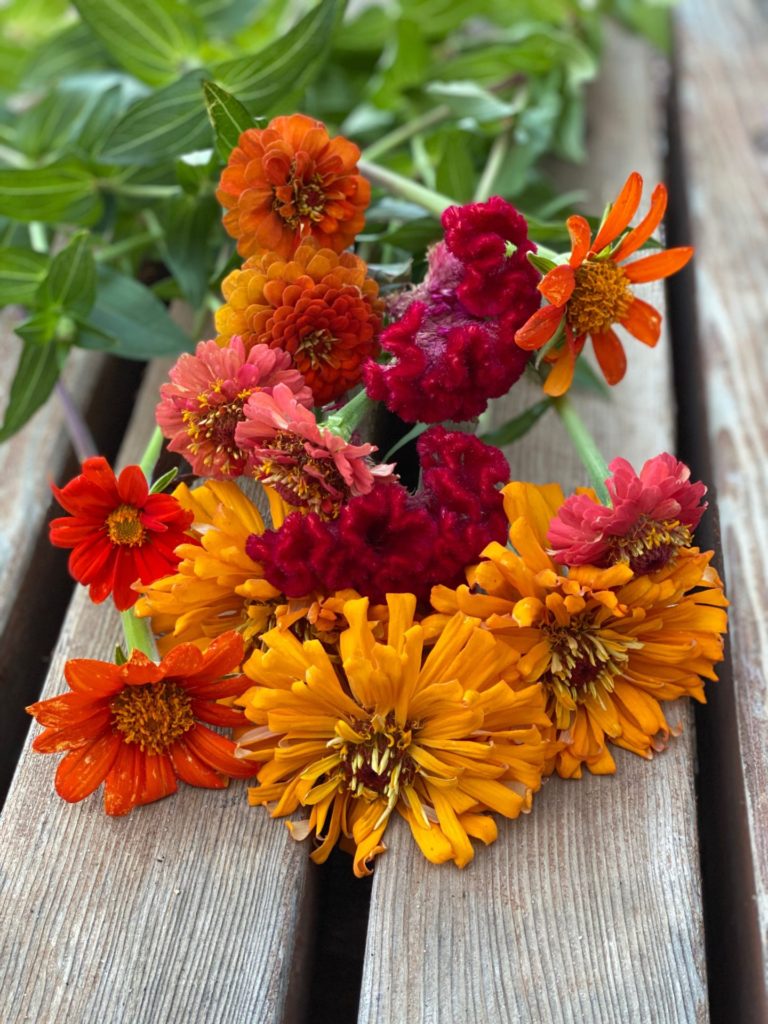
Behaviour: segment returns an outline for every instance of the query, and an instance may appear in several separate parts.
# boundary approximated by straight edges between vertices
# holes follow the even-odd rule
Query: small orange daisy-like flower
[[[526,350],[537,350],[550,343],[554,346],[545,359],[554,364],[544,386],[545,393],[555,396],[565,393],[571,385],[576,360],[589,336],[592,340],[597,360],[608,383],[614,385],[622,379],[626,370],[626,355],[612,325],[619,324],[646,345],[655,346],[660,336],[661,315],[655,308],[634,295],[631,285],[649,282],[668,277],[684,267],[692,256],[693,248],[680,247],[658,252],[625,265],[621,265],[648,240],[663,218],[667,202],[667,190],[663,184],[657,185],[653,192],[649,211],[636,227],[625,233],[639,206],[643,184],[641,174],[632,172],[592,240],[588,222],[577,214],[566,221],[573,248],[568,263],[556,266],[543,277],[538,287],[548,304],[536,312],[515,335],[516,344]]]
[[[361,380],[362,366],[369,357],[376,354],[376,336],[380,326],[384,303],[378,298],[378,284],[367,276],[367,264],[351,253],[338,254],[308,238],[288,261],[273,251],[254,256],[224,280],[222,287],[226,303],[216,312],[217,341],[222,346],[239,334],[248,350],[257,343],[287,351],[312,392],[316,404],[321,405],[338,398]]]
[[[235,758],[233,742],[204,725],[235,726],[244,724],[243,713],[217,702],[243,692],[243,677],[237,674],[243,653],[243,641],[237,633],[231,631],[212,642],[205,654],[192,644],[180,644],[158,664],[136,650],[123,666],[88,658],[67,661],[64,672],[71,691],[33,704],[26,709],[46,729],[33,741],[34,750],[45,753],[68,752],[58,766],[55,786],[60,797],[74,803],[92,794],[103,781],[105,812],[120,816],[141,805],[153,802],[177,791],[177,778],[195,787],[224,789],[230,777],[253,776],[254,768]]]
[[[360,149],[344,137],[331,138],[322,122],[302,114],[274,118],[265,129],[249,129],[242,133],[224,171],[216,195],[227,211],[223,221],[227,232],[238,241],[238,251],[243,258],[262,250],[270,250],[289,257],[304,237],[311,234],[325,246],[339,253],[349,245],[364,226],[364,212],[370,201],[370,184],[357,171]]]

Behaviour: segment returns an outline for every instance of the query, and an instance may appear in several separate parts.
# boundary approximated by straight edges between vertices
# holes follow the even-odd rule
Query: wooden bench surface
[[[733,688],[726,673],[700,737],[713,735],[730,751],[731,792],[696,791],[696,731],[690,707],[677,710],[685,732],[650,765],[619,750],[615,778],[550,779],[534,802],[534,813],[518,822],[501,822],[496,845],[478,849],[475,861],[462,873],[451,866],[434,867],[419,855],[400,820],[387,833],[388,852],[376,862],[364,950],[353,951],[323,982],[333,989],[360,985],[358,1024],[464,1024],[464,1022],[623,1023],[765,1021],[768,758],[764,581],[766,448],[766,120],[768,21],[755,0],[684,2],[679,15],[676,58],[683,148],[673,158],[687,161],[684,181],[697,255],[700,345],[681,337],[682,292],[673,293],[674,349],[667,334],[655,352],[631,342],[628,376],[608,400],[580,393],[577,400],[609,459],[621,453],[636,465],[662,450],[675,450],[677,398],[683,411],[709,411],[712,483],[717,485],[729,595],[732,600]],[[112,821],[103,814],[99,796],[72,807],[53,795],[53,760],[23,751],[0,825],[0,1022],[292,1022],[321,1020],[309,999],[315,936],[328,933],[328,870],[310,864],[306,845],[291,840],[283,824],[247,807],[241,783],[222,794],[185,788],[175,798]],[[665,177],[667,64],[641,40],[612,32],[601,78],[591,92],[588,164],[566,172],[568,186],[584,187],[595,210],[638,168],[650,186]],[[44,694],[62,691],[62,665],[69,656],[108,657],[119,635],[116,616],[75,591],[49,671]],[[552,414],[508,452],[513,478],[560,482],[565,488],[584,482],[568,441]],[[150,367],[120,454],[121,463],[137,459],[153,427],[151,413],[166,368]],[[44,410],[19,438],[15,451],[36,452],[41,431],[62,432],[55,412]],[[706,389],[696,394],[681,381],[681,351],[690,351],[706,374]],[[496,405],[500,423],[537,397],[523,385]],[[44,494],[48,476],[60,470],[27,456],[28,486]],[[0,553],[19,544],[16,504],[2,518]],[[334,893],[333,924],[344,948],[345,900]],[[718,908],[731,891],[744,899],[731,923]],[[27,525],[33,543],[43,529],[43,514]],[[350,936],[361,933],[361,921],[347,921]],[[355,952],[362,962],[362,982],[354,975]]]

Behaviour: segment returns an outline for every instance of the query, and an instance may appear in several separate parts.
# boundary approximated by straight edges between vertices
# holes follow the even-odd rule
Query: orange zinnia
[[[556,266],[543,277],[538,287],[549,304],[538,310],[515,335],[516,344],[526,350],[537,350],[551,342],[556,346],[545,358],[554,365],[544,384],[544,391],[554,397],[565,393],[571,385],[576,359],[584,347],[587,336],[591,336],[597,359],[607,382],[612,385],[620,381],[626,372],[626,356],[622,344],[612,327],[618,323],[646,345],[655,346],[660,336],[661,315],[654,307],[635,296],[630,286],[666,278],[686,265],[694,251],[689,247],[677,247],[645,257],[624,266],[620,265],[649,239],[663,217],[667,202],[667,190],[663,184],[657,185],[653,192],[649,211],[635,228],[624,234],[639,206],[643,185],[642,175],[634,171],[626,181],[616,201],[610,208],[593,241],[588,221],[579,215],[571,216],[567,222],[572,248],[568,263]],[[563,340],[559,347],[555,341],[562,326]]]
[[[308,238],[288,261],[273,251],[253,257],[224,280],[222,288],[226,303],[216,314],[219,345],[225,345],[234,336],[240,336],[248,350],[258,343],[287,351],[313,393],[315,403],[321,405],[338,398],[361,380],[363,362],[376,353],[376,339],[384,304],[378,297],[378,284],[367,276],[367,264],[350,252],[338,254]]]
[[[301,114],[274,118],[265,129],[249,129],[242,133],[224,171],[216,195],[227,211],[222,221],[228,233],[238,241],[238,251],[243,258],[262,250],[270,250],[289,257],[304,237],[310,234],[337,253],[349,246],[364,225],[364,212],[370,201],[370,184],[357,171],[360,149],[344,137],[330,138],[322,122]]]
[[[483,561],[467,573],[472,587],[433,589],[433,604],[444,617],[459,611],[480,617],[501,643],[514,649],[521,659],[515,665],[524,680],[543,683],[548,695],[548,710],[564,748],[556,756],[556,770],[564,777],[580,777],[583,765],[600,774],[616,771],[608,745],[609,741],[647,758],[663,748],[672,730],[659,703],[687,695],[704,702],[703,679],[717,679],[713,667],[723,656],[722,634],[727,624],[721,579],[709,564],[713,553],[685,547],[661,571],[636,576],[625,561],[606,568],[584,565],[567,569],[553,560],[547,549],[547,530],[565,500],[559,485],[539,486],[514,482],[503,490],[512,550],[494,542],[483,551]]]
[[[55,786],[60,797],[75,803],[92,794],[103,781],[105,811],[111,815],[126,815],[133,807],[155,801],[176,792],[178,779],[198,788],[225,788],[229,777],[247,777],[254,774],[253,767],[234,757],[234,743],[201,723],[223,726],[243,725],[243,713],[217,702],[242,692],[243,678],[236,674],[243,655],[242,638],[232,631],[214,640],[205,653],[190,643],[175,647],[158,665],[137,650],[123,666],[86,658],[67,661],[63,672],[72,692],[32,704],[27,709],[45,729],[33,742],[33,750],[45,753],[68,752],[58,766]]]

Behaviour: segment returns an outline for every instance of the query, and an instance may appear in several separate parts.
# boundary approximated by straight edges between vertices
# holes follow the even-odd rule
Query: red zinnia
[[[147,481],[140,467],[135,465],[126,467],[117,478],[105,459],[99,456],[84,460],[81,473],[62,488],[52,487],[56,500],[71,515],[55,519],[50,524],[50,541],[54,546],[73,549],[69,559],[69,571],[77,581],[90,587],[90,598],[95,603],[103,602],[111,593],[117,608],[122,611],[132,607],[139,595],[130,588],[134,582],[150,583],[175,571],[179,559],[173,551],[179,545],[190,540],[186,534],[194,515],[184,509],[172,495],[150,494]]]
[[[33,750],[44,753],[68,752],[57,768],[55,785],[59,796],[70,802],[79,802],[105,783],[104,802],[108,815],[124,815],[136,806],[153,802],[177,791],[177,779],[201,788],[225,788],[229,777],[251,777],[258,767],[234,757],[235,743],[200,723],[218,726],[245,725],[244,714],[217,702],[241,694],[247,685],[238,669],[243,657],[243,638],[233,630],[213,640],[205,653],[192,643],[178,644],[158,665],[137,650],[123,666],[91,659],[69,660],[63,670],[71,692],[32,704],[26,709],[46,729],[33,742]]]

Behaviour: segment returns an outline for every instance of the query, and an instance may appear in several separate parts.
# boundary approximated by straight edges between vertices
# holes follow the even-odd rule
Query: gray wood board
[[[384,837],[390,850],[379,858],[375,869],[359,1018],[362,1024],[455,1024],[459,1021],[502,1021],[506,1024],[625,1024],[629,1021],[704,1022],[708,1017],[695,800],[692,714],[685,704],[669,711],[684,723],[684,734],[651,763],[617,750],[617,776],[547,781],[528,818],[501,825],[499,840],[489,848],[478,847],[475,861],[462,872],[451,865],[437,867],[424,861],[402,820],[394,822]],[[591,91],[587,164],[560,174],[562,187],[585,187],[594,211],[615,196],[630,170],[639,169],[646,179],[645,205],[661,173],[661,93],[665,84],[665,66],[641,41],[611,32],[601,78]],[[674,410],[667,337],[654,352],[627,337],[629,372],[609,402],[581,392],[574,397],[609,459],[622,454],[638,468],[646,458],[673,447]],[[507,451],[514,478],[542,482],[557,480],[566,488],[587,482],[560,424],[550,413],[525,439]],[[538,399],[537,389],[521,383],[494,411],[496,426]],[[648,287],[641,294],[651,302],[663,303],[662,289]]]

